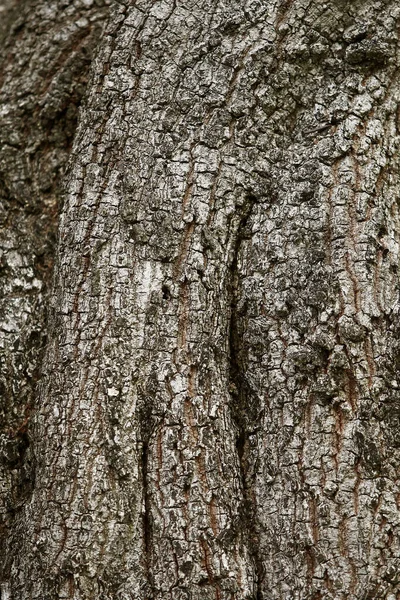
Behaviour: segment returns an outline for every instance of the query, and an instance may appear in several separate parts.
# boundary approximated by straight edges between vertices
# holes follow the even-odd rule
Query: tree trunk
[[[0,194],[5,208],[2,214],[2,377],[0,537],[4,554],[1,600],[400,600],[400,463],[399,146],[400,57],[398,39],[400,8],[396,0],[294,0],[245,3],[234,0],[147,0],[106,2],[95,0],[4,1],[0,147]]]

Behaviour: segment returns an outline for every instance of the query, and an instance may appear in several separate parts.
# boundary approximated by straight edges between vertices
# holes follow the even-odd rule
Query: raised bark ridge
[[[31,435],[36,458],[35,485],[20,514],[14,534],[24,541],[13,561],[11,587],[15,598],[198,600],[399,598],[399,520],[398,286],[399,235],[398,208],[398,9],[397,2],[250,2],[149,2],[115,2],[96,56],[65,182],[49,334],[40,397]]]
[[[60,183],[64,172],[76,127],[78,108],[85,89],[92,52],[96,44],[107,9],[106,3],[88,0],[72,3],[60,0],[45,2],[31,1],[17,2],[11,0],[0,3],[0,320],[0,396],[0,557],[0,580],[8,581],[12,555],[5,547],[13,520],[31,491],[34,483],[34,457],[29,446],[28,424],[34,405],[43,349],[46,341],[46,310],[54,256]]]

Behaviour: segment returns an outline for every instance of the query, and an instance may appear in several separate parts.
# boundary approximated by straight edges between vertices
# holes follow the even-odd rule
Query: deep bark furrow
[[[240,526],[247,543],[255,567],[255,581],[254,600],[262,598],[261,592],[263,575],[262,560],[258,552],[259,542],[257,530],[256,517],[257,510],[254,501],[252,474],[249,463],[249,451],[250,437],[257,429],[258,406],[254,404],[254,399],[247,383],[241,354],[243,333],[243,324],[238,305],[240,280],[238,264],[242,257],[241,252],[243,241],[251,237],[249,223],[254,205],[257,201],[255,197],[249,196],[240,210],[241,215],[234,244],[233,256],[230,268],[230,280],[229,284],[230,300],[230,319],[228,328],[229,344],[229,362],[230,378],[229,389],[231,396],[231,406],[233,421],[237,429],[236,446],[241,477],[241,491],[243,495]]]

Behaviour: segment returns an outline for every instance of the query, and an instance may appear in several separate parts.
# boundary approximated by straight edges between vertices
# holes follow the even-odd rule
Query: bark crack
[[[150,500],[148,486],[148,460],[149,446],[148,441],[142,441],[142,454],[141,458],[142,464],[142,482],[143,504],[143,534],[144,556],[144,566],[146,578],[149,584],[150,592],[148,595],[147,600],[152,600],[154,593],[154,584],[151,569],[151,559],[152,537]]]
[[[240,273],[239,266],[240,254],[244,240],[250,239],[249,222],[257,199],[253,196],[248,196],[241,210],[240,218],[234,242],[232,261],[230,267],[230,311],[229,334],[229,390],[231,397],[231,405],[232,417],[237,429],[236,447],[240,469],[243,498],[242,511],[242,529],[248,540],[248,548],[254,563],[256,581],[255,600],[261,600],[263,575],[262,562],[258,551],[259,547],[255,508],[250,479],[250,446],[249,437],[254,429],[254,415],[256,408],[245,374],[242,323],[245,315],[243,309],[239,307],[240,293]]]

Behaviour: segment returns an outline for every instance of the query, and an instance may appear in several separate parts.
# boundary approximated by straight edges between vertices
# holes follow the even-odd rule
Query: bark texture
[[[2,500],[3,531],[7,531],[3,587],[13,600],[382,600],[400,600],[400,585],[399,212],[399,6],[396,0],[323,1],[145,0],[112,2],[109,8],[88,0],[75,1],[25,2],[23,13],[8,33],[3,62],[0,167],[6,207],[4,249],[4,379]],[[63,190],[53,282],[50,295],[48,287],[60,184]]]
[[[31,491],[34,481],[34,455],[29,446],[28,423],[34,404],[42,354],[47,335],[46,312],[54,254],[60,184],[76,128],[77,112],[86,84],[91,55],[98,39],[107,9],[103,2],[47,2],[11,0],[0,2],[0,41],[1,47],[0,70],[0,353],[0,557],[0,580],[8,580],[11,558],[5,548],[11,522]]]

